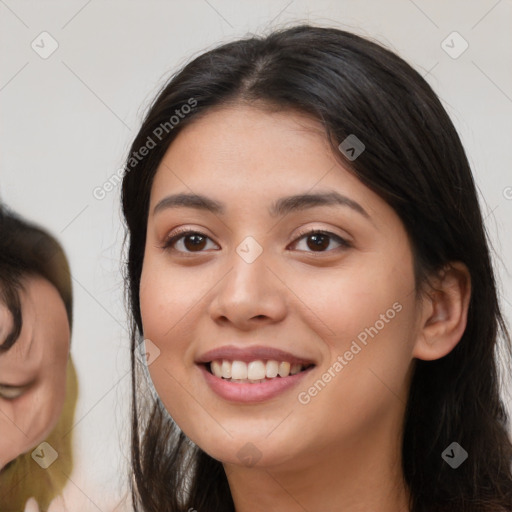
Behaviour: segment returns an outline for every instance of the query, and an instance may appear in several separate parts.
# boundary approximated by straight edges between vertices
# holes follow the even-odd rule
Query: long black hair
[[[284,111],[299,111],[322,123],[335,156],[364,184],[385,200],[398,214],[412,242],[417,293],[427,281],[428,277],[453,261],[463,262],[470,271],[472,290],[466,329],[455,350],[437,361],[416,361],[404,421],[402,468],[411,498],[411,512],[438,512],[442,511],[495,512],[512,509],[512,445],[507,431],[508,419],[501,399],[496,352],[499,335],[510,352],[510,338],[500,310],[487,237],[468,159],[453,124],[431,87],[409,64],[381,45],[348,32],[332,28],[301,25],[224,44],[195,58],[172,77],[152,104],[130,149],[122,187],[122,204],[127,230],[126,286],[132,319],[132,493],[135,509],[147,511],[184,511],[190,508],[223,512],[235,510],[222,464],[191,443],[170,418],[158,397],[140,392],[141,366],[135,355],[142,330],[139,295],[151,185],[159,163],[179,131],[214,107],[230,104],[257,104]],[[455,472],[440,455],[456,439],[470,456]],[[348,135],[354,135],[366,145],[365,151],[355,160],[348,159],[337,147]],[[151,140],[151,150],[139,152]],[[178,123],[169,120],[181,112]]]

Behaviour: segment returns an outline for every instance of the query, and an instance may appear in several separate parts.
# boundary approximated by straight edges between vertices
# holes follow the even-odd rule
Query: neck
[[[357,439],[352,439],[335,448],[329,446],[320,451],[270,467],[246,467],[229,464],[224,465],[235,507],[236,512],[265,512],[269,510],[278,510],[282,512],[303,512],[311,510],[342,510],[346,512],[409,512],[408,501],[408,493],[403,477],[401,466],[401,438],[393,439],[389,434],[394,428],[374,428],[372,432],[358,434]]]

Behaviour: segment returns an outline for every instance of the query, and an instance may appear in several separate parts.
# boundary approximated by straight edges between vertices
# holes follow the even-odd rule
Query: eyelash
[[[194,254],[194,251],[178,251],[172,247],[176,242],[188,235],[198,235],[205,238],[210,238],[206,235],[198,231],[183,228],[167,238],[161,248],[165,250],[170,250],[179,252],[183,254]],[[297,242],[303,238],[317,234],[326,235],[340,243],[340,247],[337,249],[346,249],[352,247],[352,244],[343,238],[331,232],[317,229],[311,229],[299,233],[293,243]],[[317,251],[300,251],[303,252],[307,252],[311,254],[316,254]],[[327,252],[332,252],[332,249],[325,251],[318,251],[321,254]],[[200,253],[204,251],[196,251]]]

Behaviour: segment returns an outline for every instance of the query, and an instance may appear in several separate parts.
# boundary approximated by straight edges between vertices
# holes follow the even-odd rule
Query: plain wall
[[[107,510],[126,489],[126,461],[128,457],[129,347],[120,262],[123,235],[119,204],[119,186],[100,200],[92,194],[120,169],[147,106],[168,76],[192,57],[218,43],[296,21],[306,21],[343,28],[383,42],[421,72],[440,97],[463,140],[481,195],[481,203],[492,240],[506,319],[512,318],[512,282],[509,263],[512,259],[512,65],[512,1],[387,1],[267,0],[259,1],[211,0],[167,1],[147,0],[13,1],[0,2],[1,73],[0,78],[0,198],[16,211],[48,228],[63,243],[71,262],[75,301],[72,352],[81,385],[75,425],[76,467],[65,493],[79,510]],[[468,42],[468,49],[456,59],[447,54],[440,44],[455,30]],[[59,43],[56,51],[44,60],[30,45],[45,30]],[[505,398],[510,411],[512,404],[509,393]]]

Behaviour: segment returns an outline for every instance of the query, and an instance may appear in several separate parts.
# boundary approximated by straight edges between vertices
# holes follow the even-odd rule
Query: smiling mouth
[[[255,360],[247,363],[243,361],[235,360],[218,359],[204,364],[208,372],[216,377],[228,382],[256,384],[289,377],[305,371],[316,365],[310,364],[291,363],[286,361],[268,360]]]

